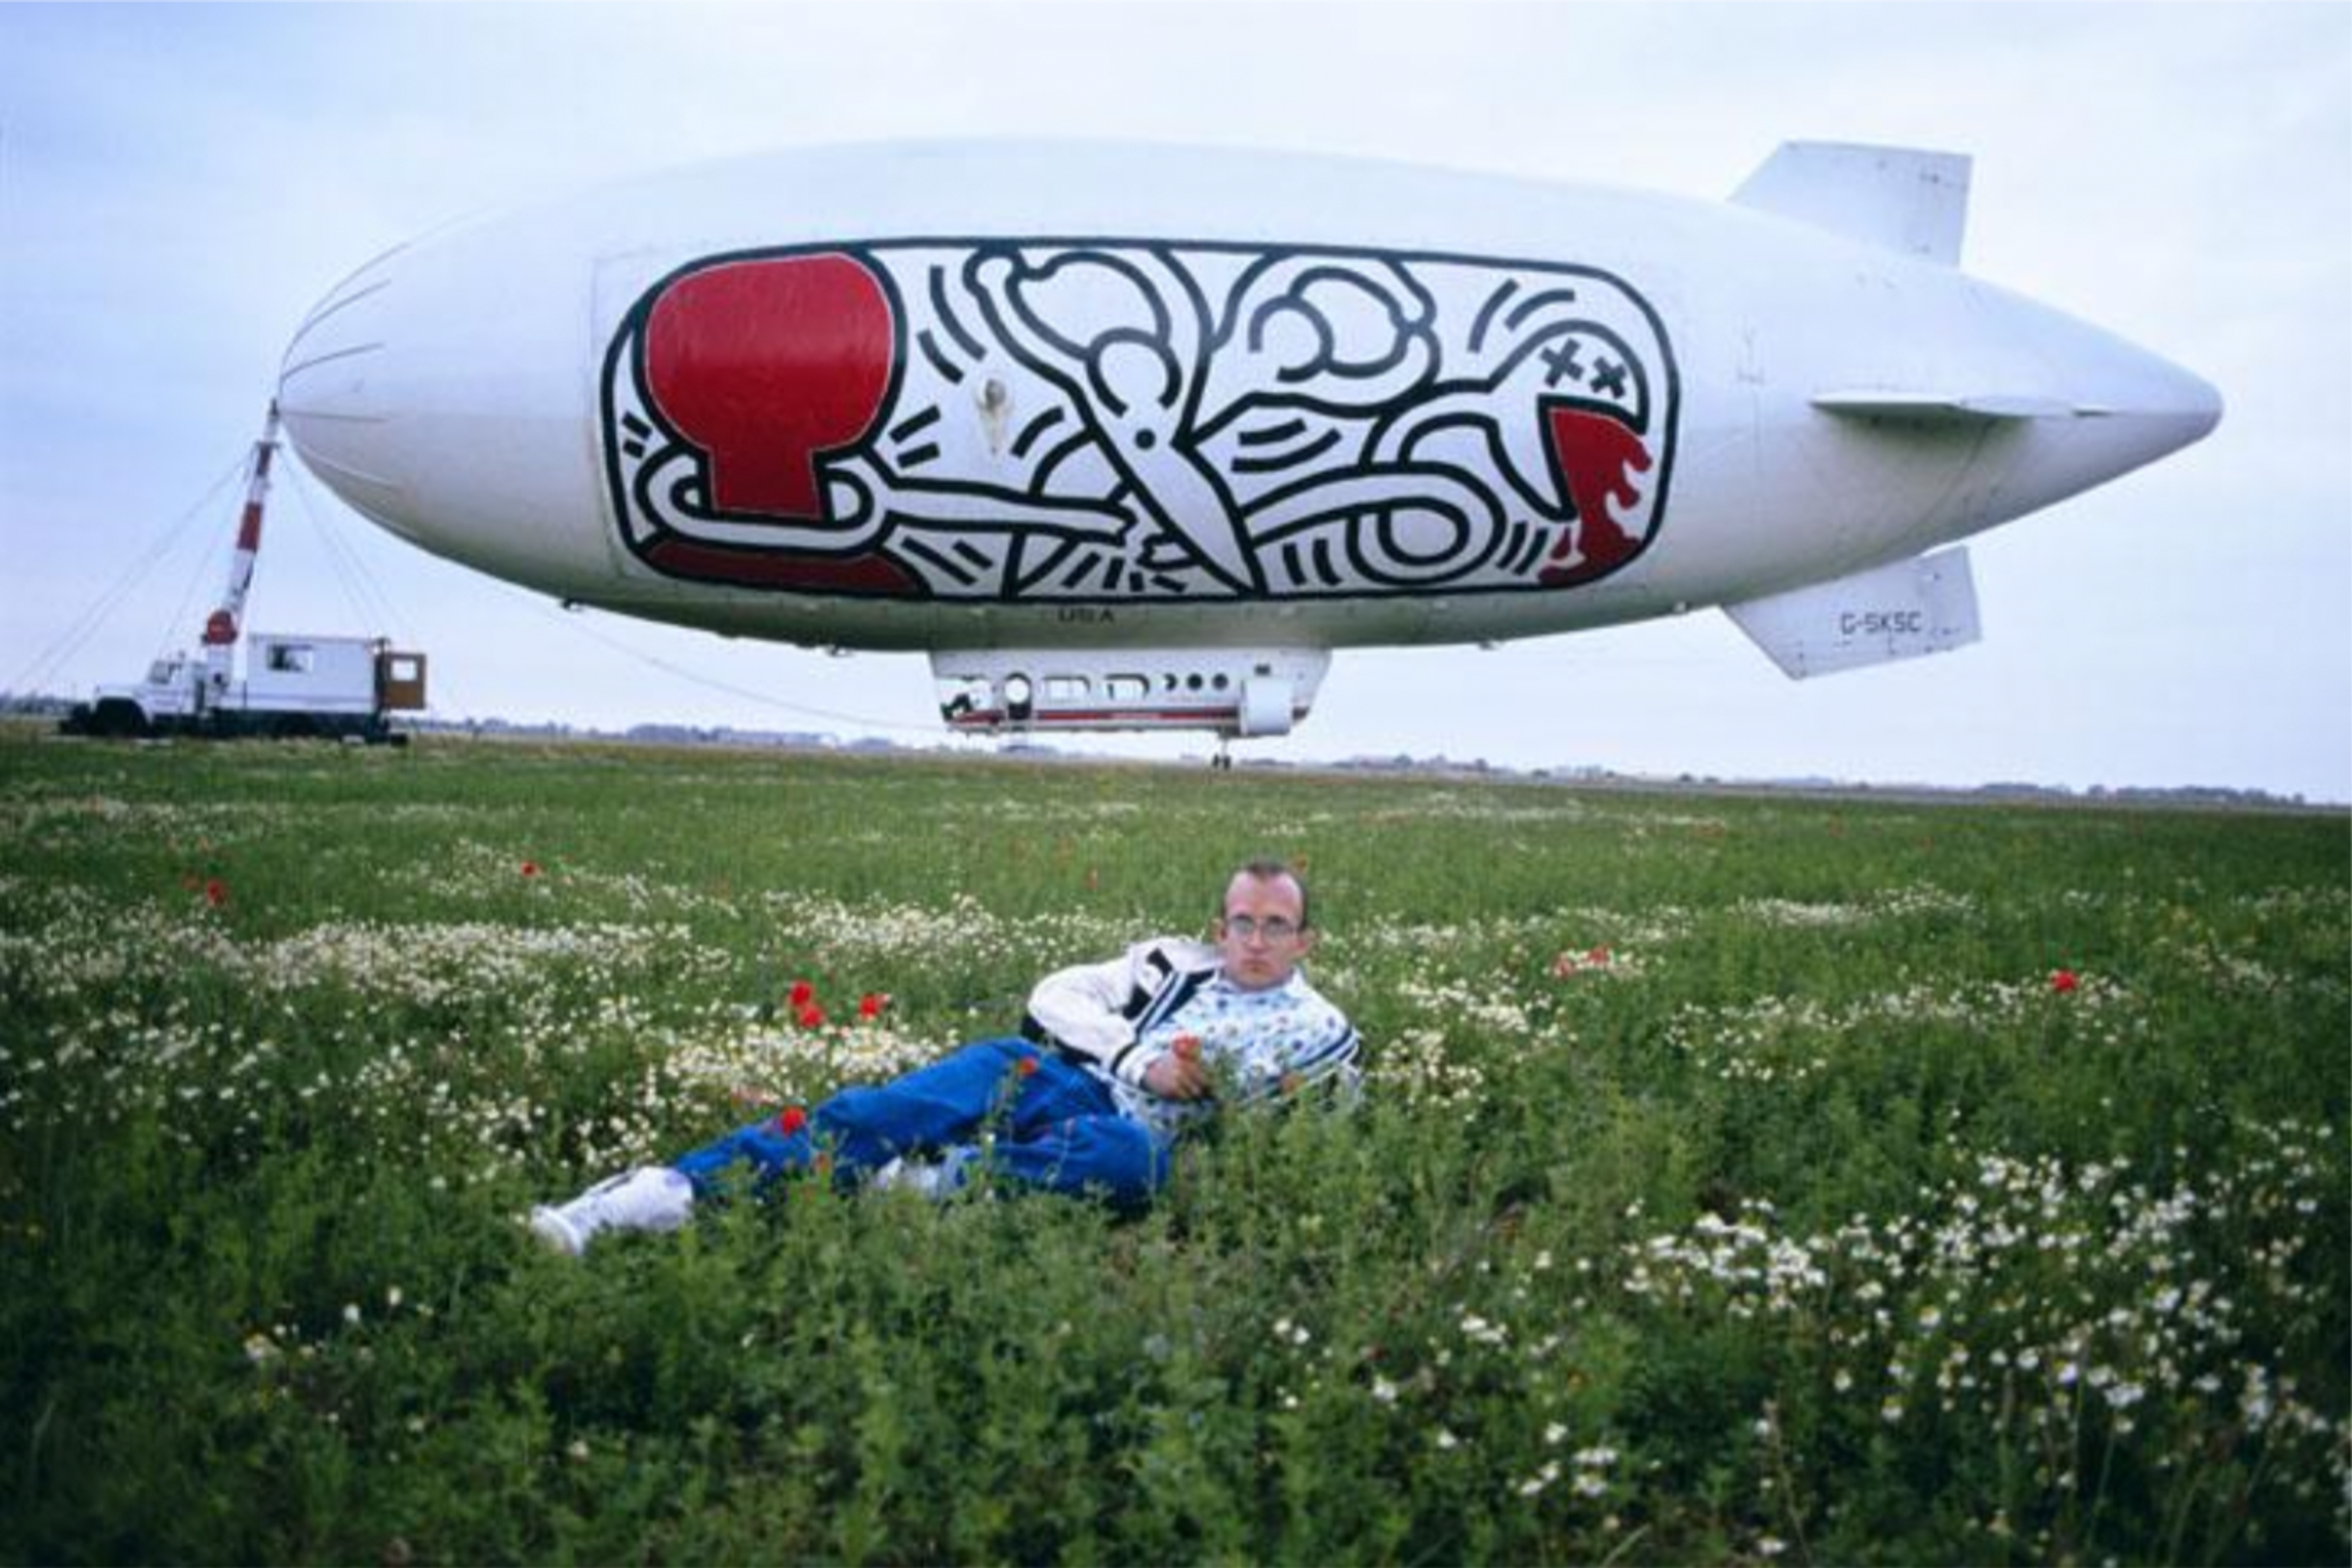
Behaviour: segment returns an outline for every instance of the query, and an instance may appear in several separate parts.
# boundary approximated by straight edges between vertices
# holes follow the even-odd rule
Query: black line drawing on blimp
[[[786,591],[945,600],[1136,603],[1565,589],[1600,578],[1633,561],[1662,525],[1673,458],[1676,375],[1657,317],[1630,288],[1595,270],[1441,257],[1164,244],[904,242],[725,256],[696,261],[657,282],[626,315],[607,358],[603,402],[611,489],[623,539],[641,560],[671,576]],[[947,416],[974,402],[981,418]]]

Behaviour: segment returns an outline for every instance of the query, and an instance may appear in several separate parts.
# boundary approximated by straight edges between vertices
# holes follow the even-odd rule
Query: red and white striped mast
[[[279,420],[278,406],[272,400],[262,434],[255,447],[246,500],[223,597],[207,619],[202,638],[209,684],[215,692],[226,690],[233,671],[233,658],[257,553],[272,458],[277,448]]]

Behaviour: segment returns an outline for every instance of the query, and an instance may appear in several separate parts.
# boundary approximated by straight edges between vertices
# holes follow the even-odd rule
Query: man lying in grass
[[[961,1186],[982,1154],[982,1131],[994,1131],[985,1155],[996,1178],[1022,1186],[1068,1194],[1093,1193],[1125,1207],[1144,1205],[1166,1180],[1170,1149],[1181,1131],[1225,1104],[1286,1095],[1320,1084],[1354,1095],[1358,1036],[1339,1011],[1312,988],[1297,966],[1315,942],[1305,886],[1290,867],[1256,860],[1235,871],[1226,888],[1212,945],[1171,936],[1147,941],[1110,962],[1057,971],[1034,989],[1021,1037],[982,1040],[884,1086],[846,1089],[814,1108],[750,1124],[667,1165],[643,1167],[603,1181],[569,1204],[534,1209],[530,1229],[550,1246],[575,1255],[604,1229],[671,1230],[688,1221],[698,1200],[718,1195],[726,1172],[748,1165],[755,1188],[827,1161],[833,1180],[845,1184],[907,1185],[941,1197]]]

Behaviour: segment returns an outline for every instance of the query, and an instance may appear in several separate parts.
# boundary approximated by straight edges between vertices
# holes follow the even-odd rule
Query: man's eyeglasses
[[[1226,932],[1234,939],[1245,942],[1261,936],[1270,943],[1281,942],[1293,939],[1298,934],[1299,927],[1286,918],[1277,916],[1261,920],[1244,914],[1226,916],[1223,923]]]

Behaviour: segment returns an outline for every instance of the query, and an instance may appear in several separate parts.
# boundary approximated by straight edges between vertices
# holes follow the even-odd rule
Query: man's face
[[[1230,983],[1244,990],[1265,990],[1284,984],[1314,943],[1315,933],[1302,925],[1303,896],[1297,882],[1287,875],[1264,879],[1240,872],[1230,884],[1224,896],[1224,915],[1217,924],[1216,936],[1223,973]]]

